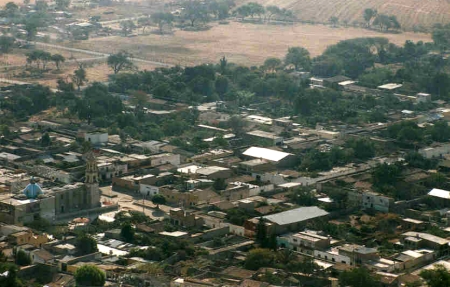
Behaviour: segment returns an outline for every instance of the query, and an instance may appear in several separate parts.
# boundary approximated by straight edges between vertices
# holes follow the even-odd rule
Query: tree
[[[445,267],[441,265],[438,265],[433,268],[435,269],[428,270],[424,270],[420,272],[420,276],[424,279],[429,287],[441,287],[450,286],[450,274]]]
[[[121,231],[121,237],[124,238],[125,241],[129,243],[133,242],[135,233],[135,231],[133,227],[130,223],[126,223],[122,226]]]
[[[272,6],[268,6],[266,7],[266,11],[268,14],[268,22],[270,22],[272,17],[275,15],[279,15],[281,13],[281,9],[279,7],[271,5]]]
[[[64,62],[65,62],[65,57],[60,54],[55,54],[51,56],[51,60],[55,63],[57,70],[60,70],[60,64]]]
[[[449,47],[450,49],[450,25],[443,26],[441,25],[436,25],[433,29],[432,34],[432,38],[435,45],[435,46],[439,48],[441,52],[445,52]]]
[[[276,70],[282,63],[282,61],[281,60],[277,58],[271,57],[272,58],[267,58],[264,63],[264,67],[266,70],[267,71],[271,72]]]
[[[275,253],[268,249],[258,248],[254,249],[249,252],[244,263],[244,267],[247,269],[252,270],[257,270],[262,267],[272,267],[274,263],[275,259]]]
[[[260,247],[265,248],[267,247],[267,231],[265,221],[266,220],[262,217],[260,217],[258,223],[256,227],[255,242],[259,244]]]
[[[285,57],[285,65],[290,65],[290,64],[294,65],[296,71],[297,70],[301,67],[305,70],[309,70],[311,65],[311,61],[309,51],[304,48],[300,47],[290,47],[292,48],[288,48],[288,52]]]
[[[203,3],[199,1],[195,0],[190,0],[192,1],[185,2],[183,6],[184,9],[181,17],[189,21],[190,21],[191,27],[194,27],[194,25],[197,20],[201,20],[206,21],[208,17],[207,12],[207,6]]]
[[[145,17],[143,18],[139,18],[138,20],[138,24],[143,27],[142,32],[142,34],[144,34],[146,27],[151,26],[152,22],[152,19],[149,17]]]
[[[214,190],[218,191],[223,190],[225,190],[227,186],[227,184],[224,179],[220,178],[219,178],[214,181],[213,186]]]
[[[71,0],[55,0],[56,6],[58,10],[63,10],[67,9],[70,5]]]
[[[76,282],[77,286],[84,287],[99,287],[104,286],[106,280],[106,276],[104,272],[102,271],[97,267],[93,265],[82,265],[81,267],[77,268],[77,269],[74,275]]]
[[[341,286],[356,287],[362,287],[360,286],[369,287],[378,287],[382,285],[374,278],[366,268],[362,267],[360,268],[355,268],[349,271],[343,271],[339,277],[339,281]]]
[[[251,10],[249,6],[248,5],[244,5],[239,7],[238,7],[235,12],[239,15],[240,15],[242,20],[245,20],[243,19],[251,14]]]
[[[27,266],[31,264],[31,259],[29,255],[24,251],[20,249],[16,254],[15,261],[16,264],[22,266]]]
[[[87,234],[83,234],[83,235],[77,237],[75,244],[76,247],[79,254],[82,255],[90,254],[96,252],[98,252],[97,243],[97,242],[94,238]]]
[[[367,27],[370,27],[372,19],[377,16],[377,10],[375,9],[368,8],[364,10],[364,16],[363,14],[364,19],[366,22]]]
[[[331,17],[330,17],[329,21],[335,29],[335,27],[336,27],[339,21],[338,17],[334,16],[333,16]]]
[[[15,18],[16,17],[18,12],[19,12],[19,7],[13,2],[8,2],[5,6],[4,11],[7,17],[11,18]]]
[[[17,274],[18,272],[17,266],[13,264],[2,264],[0,267],[2,273],[6,271],[8,271],[8,275],[6,276],[0,276],[0,286],[17,287],[23,287],[26,285],[23,285]]]
[[[40,11],[47,11],[48,9],[48,3],[44,0],[39,0],[35,1],[35,10]]]
[[[382,163],[384,164],[380,164],[375,167],[372,173],[372,179],[375,186],[381,187],[385,185],[392,185],[399,181],[400,175],[401,177],[402,168],[400,164],[392,164]]]
[[[135,23],[131,20],[128,20],[120,22],[120,26],[124,35],[124,36],[128,36],[136,27]]]
[[[131,56],[132,55],[125,51],[120,51],[119,53],[110,55],[107,59],[107,63],[109,67],[113,70],[114,74],[116,74],[123,70],[131,70],[135,67],[130,59]]]
[[[241,136],[247,124],[243,119],[238,116],[234,115],[228,121],[228,126],[232,129],[233,133],[237,136]]]
[[[159,12],[157,13],[152,14],[151,18],[154,23],[158,25],[160,34],[163,34],[163,29],[164,25],[166,25],[170,26],[172,23],[174,19],[173,15],[170,13]]]
[[[157,207],[155,208],[159,209],[159,204],[164,204],[166,203],[166,199],[163,195],[157,194],[152,197],[152,203],[157,205]]]
[[[76,70],[75,70],[73,75],[71,75],[71,78],[73,82],[74,82],[78,89],[78,91],[80,91],[80,87],[85,84],[88,80],[87,79],[86,70],[81,66]]]
[[[250,2],[246,5],[249,7],[249,12],[251,17],[252,17],[253,19],[254,15],[258,15],[260,18],[263,13],[264,15],[265,9],[261,4],[254,2]]]
[[[4,35],[0,36],[0,50],[2,53],[6,53],[10,52],[10,51],[14,45],[15,41],[15,38],[9,36],[5,36]]]
[[[50,146],[52,142],[50,137],[48,133],[44,133],[41,138],[40,141],[42,147],[46,147]]]

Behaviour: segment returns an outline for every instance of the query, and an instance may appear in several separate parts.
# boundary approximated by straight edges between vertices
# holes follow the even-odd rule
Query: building
[[[279,151],[266,148],[256,147],[251,147],[242,153],[242,154],[250,159],[263,159],[276,165],[277,166],[287,167],[288,166],[293,166],[298,161],[294,154]]]
[[[108,133],[98,132],[94,132],[92,133],[86,132],[84,136],[84,140],[89,142],[93,145],[95,146],[102,145],[106,145],[108,142]]]
[[[424,103],[431,102],[431,95],[426,93],[419,93],[417,94],[416,95],[416,103]]]
[[[283,248],[287,248],[304,253],[310,254],[312,255],[314,250],[318,249],[323,250],[330,247],[331,242],[331,238],[327,236],[323,236],[318,234],[318,232],[306,230],[306,231],[295,233],[291,233],[287,234],[277,237],[277,245]]]
[[[98,183],[98,169],[94,153],[90,152],[85,157],[86,161],[85,182],[45,189],[43,189],[37,184],[33,177],[21,194],[6,195],[0,198],[0,221],[10,224],[21,224],[33,221],[37,218],[43,218],[52,221],[59,217],[77,213],[83,210],[93,209],[101,206],[100,199],[100,193]]]
[[[253,131],[247,132],[246,135],[247,137],[255,142],[260,145],[270,146],[273,145],[281,145],[283,142],[283,137],[279,136],[276,135],[276,134],[259,130],[255,130]]]
[[[224,179],[229,178],[231,177],[233,173],[231,169],[223,167],[215,166],[207,166],[209,167],[205,167],[197,169],[195,173],[198,175],[208,179],[214,180],[215,179]]]
[[[265,216],[262,217],[265,222],[266,227],[269,234],[281,234],[298,230],[304,228],[307,223],[315,220],[324,219],[328,216],[328,212],[316,206],[311,206],[309,207],[302,207],[293,209],[279,213],[274,214]],[[256,227],[259,222],[260,218],[256,217],[245,221],[244,226],[246,232],[249,236],[253,236],[256,232]]]
[[[437,251],[440,256],[448,254],[450,241],[446,239],[426,233],[412,231],[401,234],[401,242],[406,248],[415,250],[416,249],[426,248]]]
[[[270,162],[264,159],[251,159],[253,160],[244,161],[239,163],[238,166],[241,171],[249,173],[257,173],[269,171],[275,169],[275,166]]]
[[[181,159],[179,154],[167,153],[162,153],[160,154],[152,155],[147,158],[150,160],[150,166],[155,167],[166,164],[170,164],[174,166],[179,166],[181,162]]]
[[[420,154],[426,158],[430,159],[431,158],[441,158],[443,155],[450,154],[450,144],[440,144],[440,145],[429,147],[423,148],[418,150],[419,154]]]
[[[175,225],[183,226],[187,228],[194,227],[202,227],[204,223],[204,219],[201,217],[196,216],[192,211],[187,211],[180,208],[173,208],[171,209],[170,210],[170,222]]]

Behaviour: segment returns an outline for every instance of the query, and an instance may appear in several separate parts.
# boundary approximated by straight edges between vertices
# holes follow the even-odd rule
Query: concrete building
[[[181,159],[179,154],[167,153],[162,153],[160,154],[152,155],[147,158],[150,160],[150,166],[155,167],[166,164],[170,164],[174,166],[179,166],[181,162]]]
[[[330,247],[331,242],[331,238],[326,236],[319,235],[318,232],[306,230],[306,231],[295,233],[291,233],[287,234],[277,237],[277,245],[281,247],[287,248],[304,253],[310,254],[312,255],[314,250],[318,249],[323,250]]]
[[[260,145],[270,146],[273,145],[281,145],[283,142],[283,137],[279,136],[276,135],[276,134],[259,130],[255,130],[246,133],[247,138],[254,141],[255,142]]]
[[[233,173],[231,169],[223,167],[215,166],[207,166],[209,167],[205,167],[197,169],[195,173],[198,175],[208,179],[213,179],[211,180],[218,179],[224,179],[229,178],[231,177]]]
[[[443,155],[450,154],[450,144],[442,144],[434,146],[423,148],[418,150],[419,154],[420,154],[426,158],[430,159],[431,158],[441,158]]]
[[[316,206],[312,206],[308,207],[302,207],[293,209],[279,213],[263,216],[267,230],[267,234],[281,234],[298,230],[304,228],[307,223],[310,222],[321,219],[325,219],[328,215],[328,212],[319,208]],[[256,217],[248,220],[244,223],[244,227],[248,236],[254,236],[256,231],[256,227],[259,222],[260,218]]]
[[[280,167],[287,167],[295,165],[297,159],[294,154],[279,151],[266,148],[256,147],[251,147],[242,153],[242,154],[250,159],[263,159],[276,165]]]
[[[173,208],[171,209],[170,210],[170,222],[175,225],[183,226],[188,228],[193,227],[202,227],[204,223],[204,221],[202,217],[196,216],[196,214],[191,211],[187,211],[183,209],[179,208]]]
[[[401,242],[406,248],[411,249],[419,249],[423,248],[435,250],[440,256],[448,254],[450,241],[446,239],[426,233],[412,231],[401,234]]]
[[[89,142],[93,145],[95,146],[102,145],[106,145],[108,142],[108,133],[99,132],[95,132],[89,133],[91,132],[86,132],[84,136],[84,140]]]

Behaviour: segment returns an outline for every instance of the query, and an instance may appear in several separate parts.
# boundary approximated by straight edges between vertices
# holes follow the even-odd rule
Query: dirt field
[[[98,38],[65,45],[73,47],[92,50],[107,53],[113,53],[125,49],[137,57],[149,60],[161,61],[173,64],[189,65],[210,62],[218,62],[221,57],[225,56],[232,62],[247,65],[261,65],[267,57],[285,57],[288,47],[301,46],[309,50],[312,56],[316,56],[320,54],[330,45],[346,39],[361,37],[384,37],[389,38],[391,42],[401,45],[407,40],[420,41],[431,41],[430,36],[425,34],[406,33],[398,34],[384,34],[363,29],[349,28],[332,28],[322,25],[305,25],[297,24],[292,26],[244,24],[232,21],[229,25],[215,25],[209,31],[193,32],[176,30],[173,35],[142,35],[132,38],[115,37]]]
[[[362,14],[365,8],[375,8],[379,12],[389,14],[396,15],[402,25],[406,28],[410,28],[414,25],[432,26],[435,22],[444,23],[450,22],[450,1],[446,0],[255,0],[238,0],[236,4],[240,5],[247,2],[258,2],[265,6],[270,5],[274,5],[292,10],[299,17],[297,18],[303,21],[327,22],[330,17],[334,16],[338,17],[340,21],[346,20],[350,23],[356,21],[363,22]]]

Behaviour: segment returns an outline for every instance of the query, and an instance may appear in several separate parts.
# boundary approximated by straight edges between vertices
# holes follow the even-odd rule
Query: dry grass
[[[274,5],[292,10],[300,20],[304,21],[327,22],[330,17],[334,16],[338,17],[341,21],[346,20],[350,23],[355,21],[364,22],[362,15],[365,8],[375,8],[381,13],[396,15],[402,25],[406,28],[410,28],[414,25],[421,25],[430,27],[435,23],[445,23],[450,22],[450,1],[446,0],[255,0],[264,5]],[[237,4],[240,5],[246,2],[256,2],[253,0],[238,0]]]
[[[342,40],[360,37],[386,37],[393,43],[401,45],[407,40],[420,41],[431,41],[430,36],[425,34],[408,33],[396,34],[385,34],[363,29],[349,28],[332,28],[322,25],[307,25],[299,24],[286,26],[274,25],[267,25],[245,24],[237,22],[232,22],[228,25],[214,25],[210,30],[201,32],[193,32],[176,30],[173,35],[166,35],[162,36],[154,34],[129,38],[117,37],[119,36],[92,39],[71,44],[67,42],[68,46],[108,53],[113,53],[123,49],[131,52],[134,56],[150,60],[162,61],[174,64],[189,65],[210,62],[218,62],[220,57],[225,56],[232,62],[247,65],[260,65],[268,57],[283,57],[289,47],[300,46],[307,48],[313,56],[319,55],[329,46]]]

